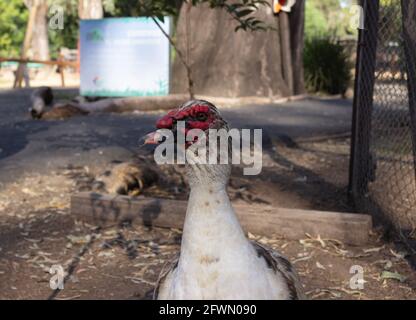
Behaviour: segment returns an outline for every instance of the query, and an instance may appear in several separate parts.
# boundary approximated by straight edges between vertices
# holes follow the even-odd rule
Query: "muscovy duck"
[[[257,242],[248,240],[235,214],[226,190],[232,167],[227,164],[186,164],[186,170],[189,184],[191,188],[184,226],[181,247],[179,256],[162,270],[154,292],[154,299],[190,299],[203,300],[210,299],[223,300],[268,299],[289,300],[304,299],[303,289],[296,272],[288,260],[279,253]],[[203,129],[208,139],[208,129],[228,129],[227,123],[213,104],[203,100],[193,100],[170,112],[156,123],[158,129],[171,129],[175,134],[177,121],[185,121],[187,131],[194,128]],[[157,131],[147,135],[146,144],[158,144]]]
[[[85,115],[89,113],[85,110],[81,109],[77,103],[69,102],[64,102],[53,105],[53,98],[54,100],[52,89],[49,87],[44,86],[35,89],[32,93],[30,98],[31,100],[31,106],[29,109],[30,114],[33,119],[54,120],[61,120],[76,116]]]

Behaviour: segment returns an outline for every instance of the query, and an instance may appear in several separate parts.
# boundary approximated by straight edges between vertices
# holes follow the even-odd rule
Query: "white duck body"
[[[303,299],[302,288],[290,263],[277,253],[247,239],[235,214],[226,191],[230,170],[229,165],[190,165],[187,170],[191,189],[183,232],[180,256],[171,266],[162,273],[154,295],[159,299],[199,299],[203,300],[214,299],[222,300],[273,299]]]

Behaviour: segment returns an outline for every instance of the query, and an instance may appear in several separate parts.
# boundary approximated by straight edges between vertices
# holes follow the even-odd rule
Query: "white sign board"
[[[151,18],[107,18],[96,20],[80,20],[80,49],[81,95],[88,96],[152,96],[167,95],[169,91],[170,57],[170,47],[169,42]],[[165,32],[169,34],[170,30],[169,18],[165,18],[164,23],[161,24]]]

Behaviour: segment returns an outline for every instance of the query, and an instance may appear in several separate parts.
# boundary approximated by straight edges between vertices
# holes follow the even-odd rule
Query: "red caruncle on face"
[[[185,121],[185,134],[192,129],[199,129],[204,131],[210,128],[211,124],[216,120],[216,114],[210,110],[209,106],[203,105],[194,105],[186,108],[173,110],[157,121],[156,126],[159,129],[169,129],[174,130],[176,126],[176,122],[181,121]]]

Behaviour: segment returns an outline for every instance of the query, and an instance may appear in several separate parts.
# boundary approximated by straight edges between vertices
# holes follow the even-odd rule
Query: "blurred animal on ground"
[[[141,165],[134,163],[116,163],[111,169],[106,171],[101,175],[96,178],[92,190],[112,194],[128,195],[133,196],[141,194],[145,188],[147,188],[155,184],[158,180],[158,173],[146,165],[141,166]]]
[[[52,120],[61,120],[76,116],[85,115],[89,113],[87,111],[80,108],[78,103],[74,102],[69,102],[53,103],[54,98],[52,88],[44,86],[37,88],[32,92],[31,97],[31,106],[29,109],[30,114],[33,119]]]

